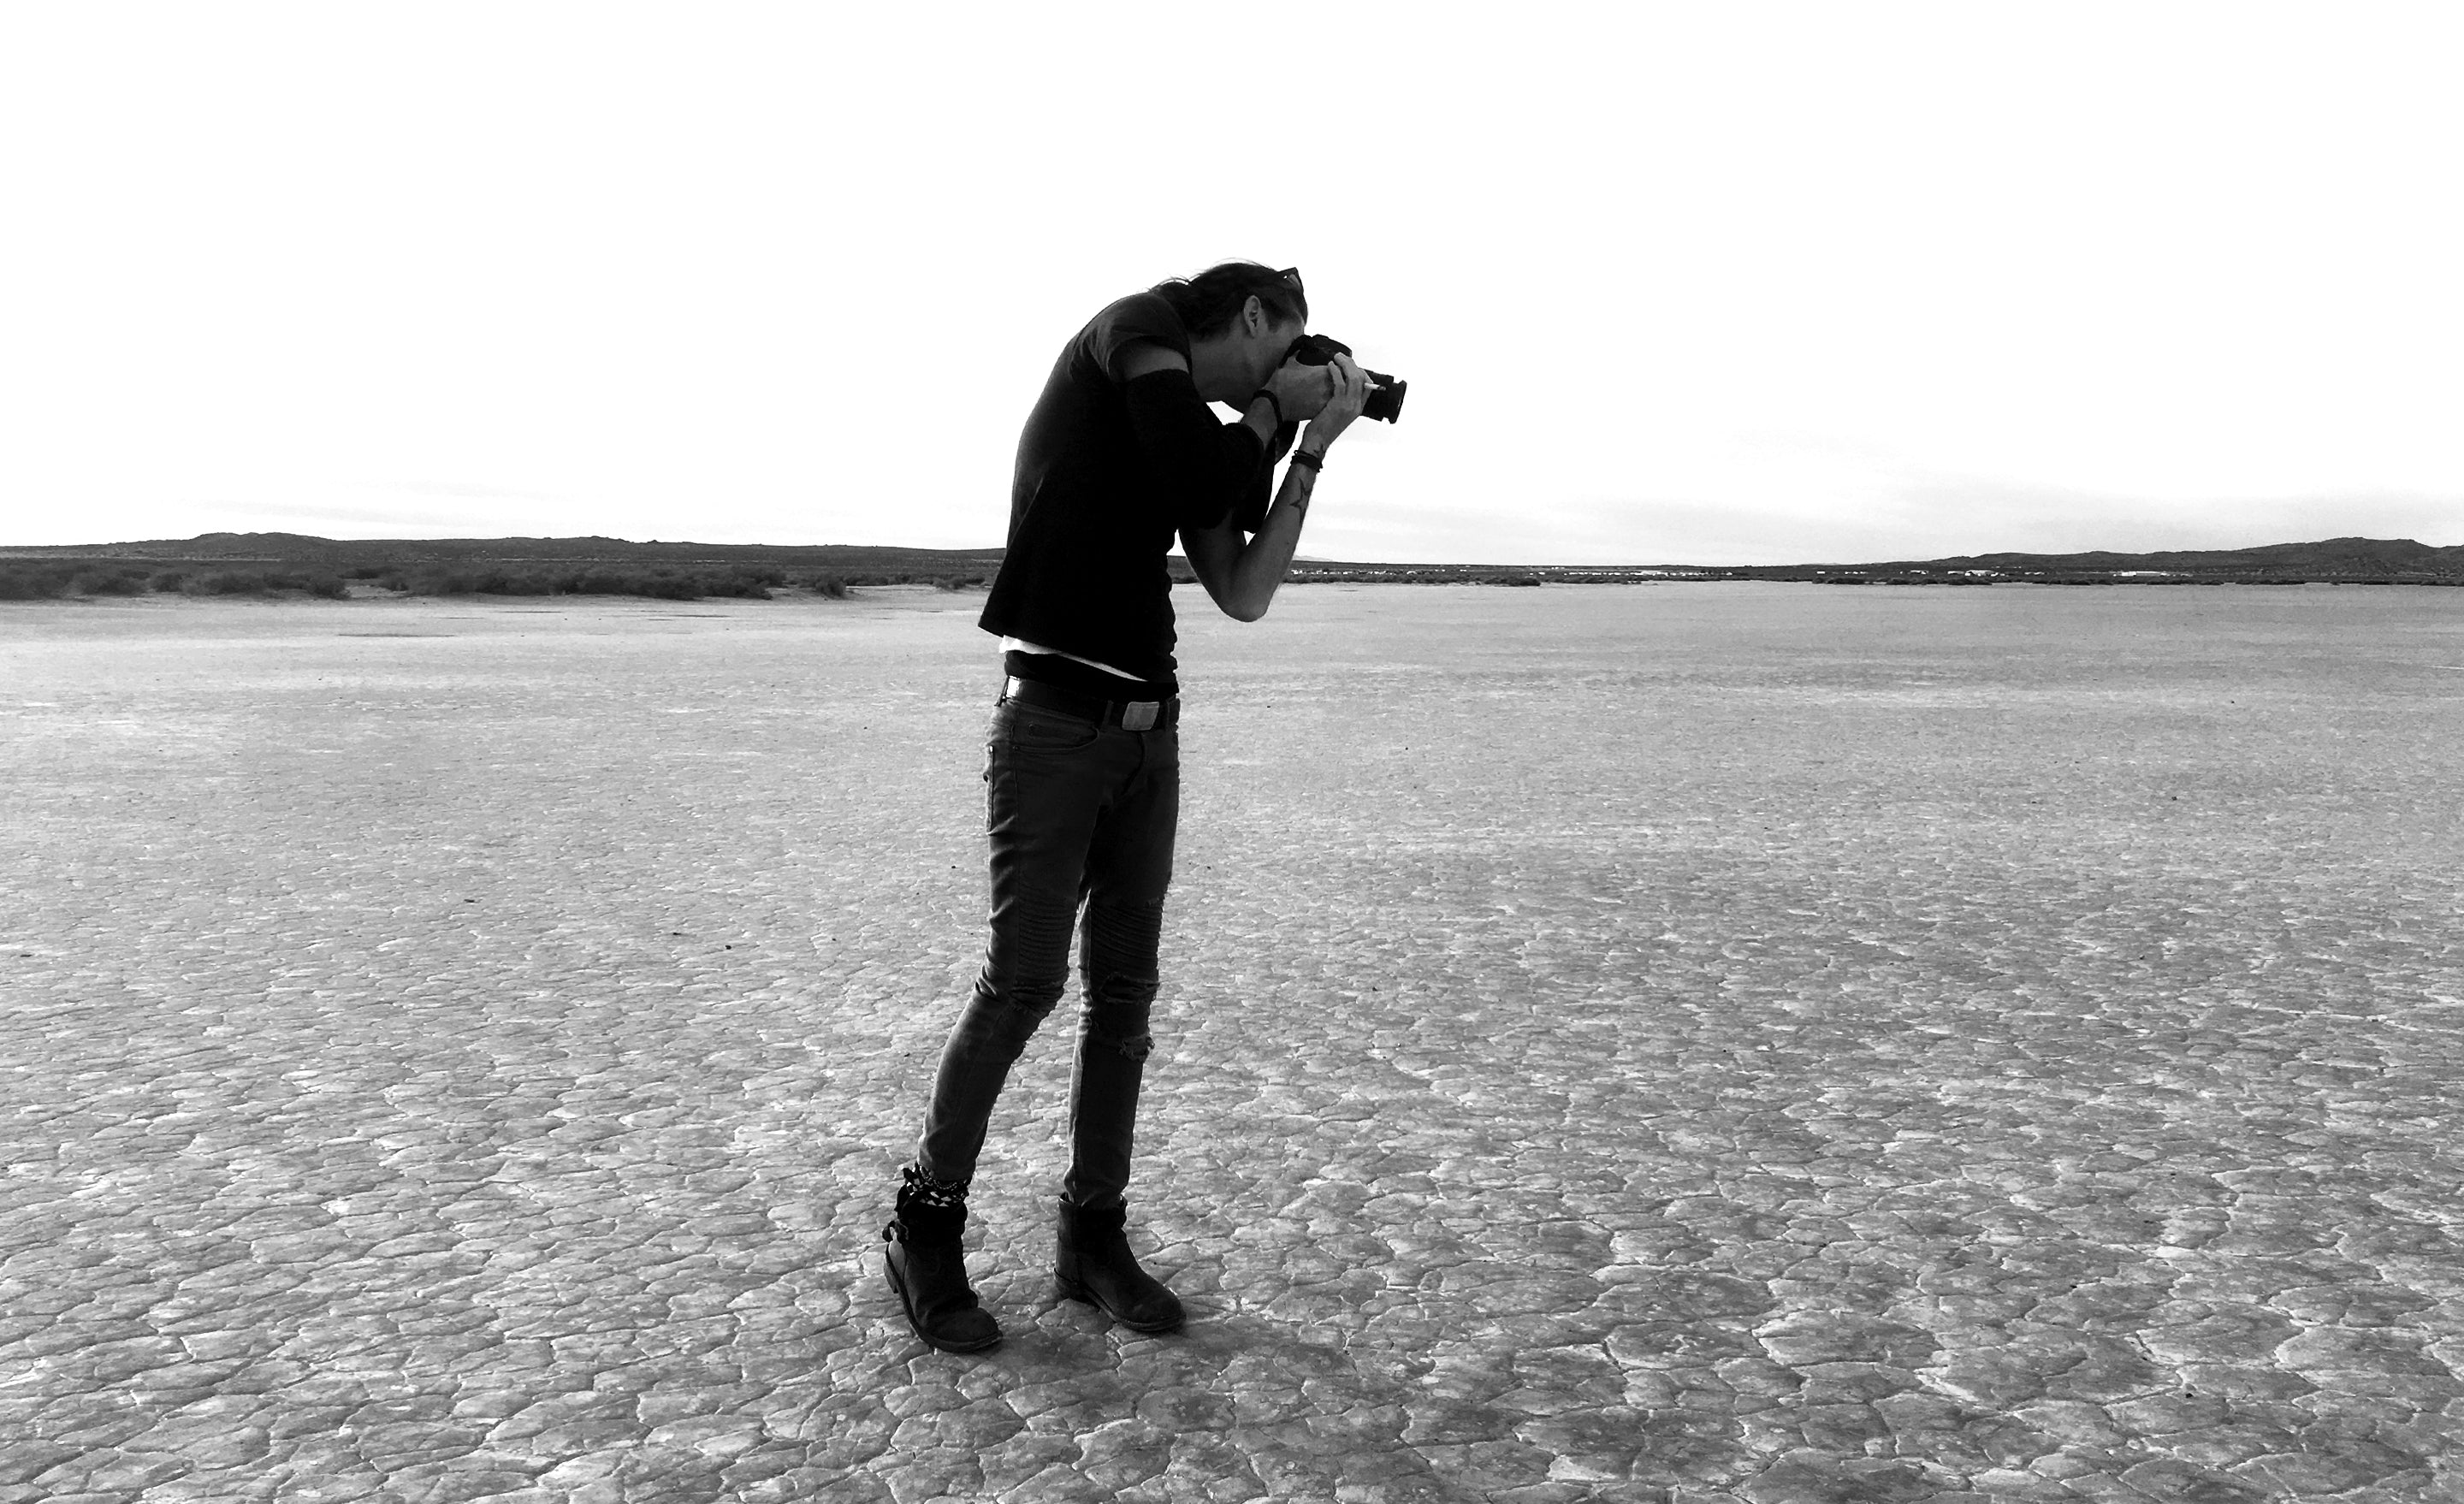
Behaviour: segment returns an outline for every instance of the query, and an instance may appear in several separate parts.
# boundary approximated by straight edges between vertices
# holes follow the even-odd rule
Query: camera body
[[[1363,373],[1375,387],[1362,409],[1362,416],[1390,423],[1397,423],[1409,386],[1404,380],[1363,368]],[[1351,347],[1323,334],[1308,334],[1297,339],[1287,350],[1284,359],[1309,365],[1327,365],[1337,354],[1351,355]]]

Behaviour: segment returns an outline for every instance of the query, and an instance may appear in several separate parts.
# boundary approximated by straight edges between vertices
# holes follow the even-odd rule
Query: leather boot
[[[1123,1325],[1144,1334],[1175,1331],[1183,1324],[1184,1311],[1177,1297],[1139,1267],[1125,1236],[1126,1206],[1098,1210],[1077,1208],[1065,1200],[1060,1204],[1055,1282],[1060,1295],[1098,1306]]]
[[[912,1167],[897,1198],[894,1219],[885,1228],[887,1275],[915,1334],[934,1349],[955,1353],[974,1353],[995,1346],[1002,1336],[995,1319],[981,1309],[965,1274],[960,1240],[965,1219],[965,1205],[936,1206],[925,1204],[918,1195]]]

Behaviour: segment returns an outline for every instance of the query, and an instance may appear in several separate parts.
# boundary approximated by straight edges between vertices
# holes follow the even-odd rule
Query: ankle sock
[[[902,1170],[902,1198],[919,1206],[935,1210],[963,1210],[969,1186],[967,1182],[949,1183],[936,1180],[911,1164]]]

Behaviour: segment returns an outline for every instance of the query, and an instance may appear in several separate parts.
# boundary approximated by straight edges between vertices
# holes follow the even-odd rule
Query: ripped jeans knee
[[[1154,1046],[1153,1033],[1142,1030],[1133,1034],[1123,1034],[1111,1032],[1090,1022],[1086,1031],[1086,1048],[1109,1051],[1133,1063],[1143,1063],[1151,1055]]]

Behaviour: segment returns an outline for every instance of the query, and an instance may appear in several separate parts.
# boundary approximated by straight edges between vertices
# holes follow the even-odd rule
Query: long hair
[[[1174,278],[1155,284],[1151,291],[1168,300],[1193,339],[1205,339],[1225,329],[1240,315],[1249,296],[1259,297],[1273,323],[1308,320],[1306,295],[1279,273],[1256,262],[1234,261],[1216,265],[1189,278]]]

